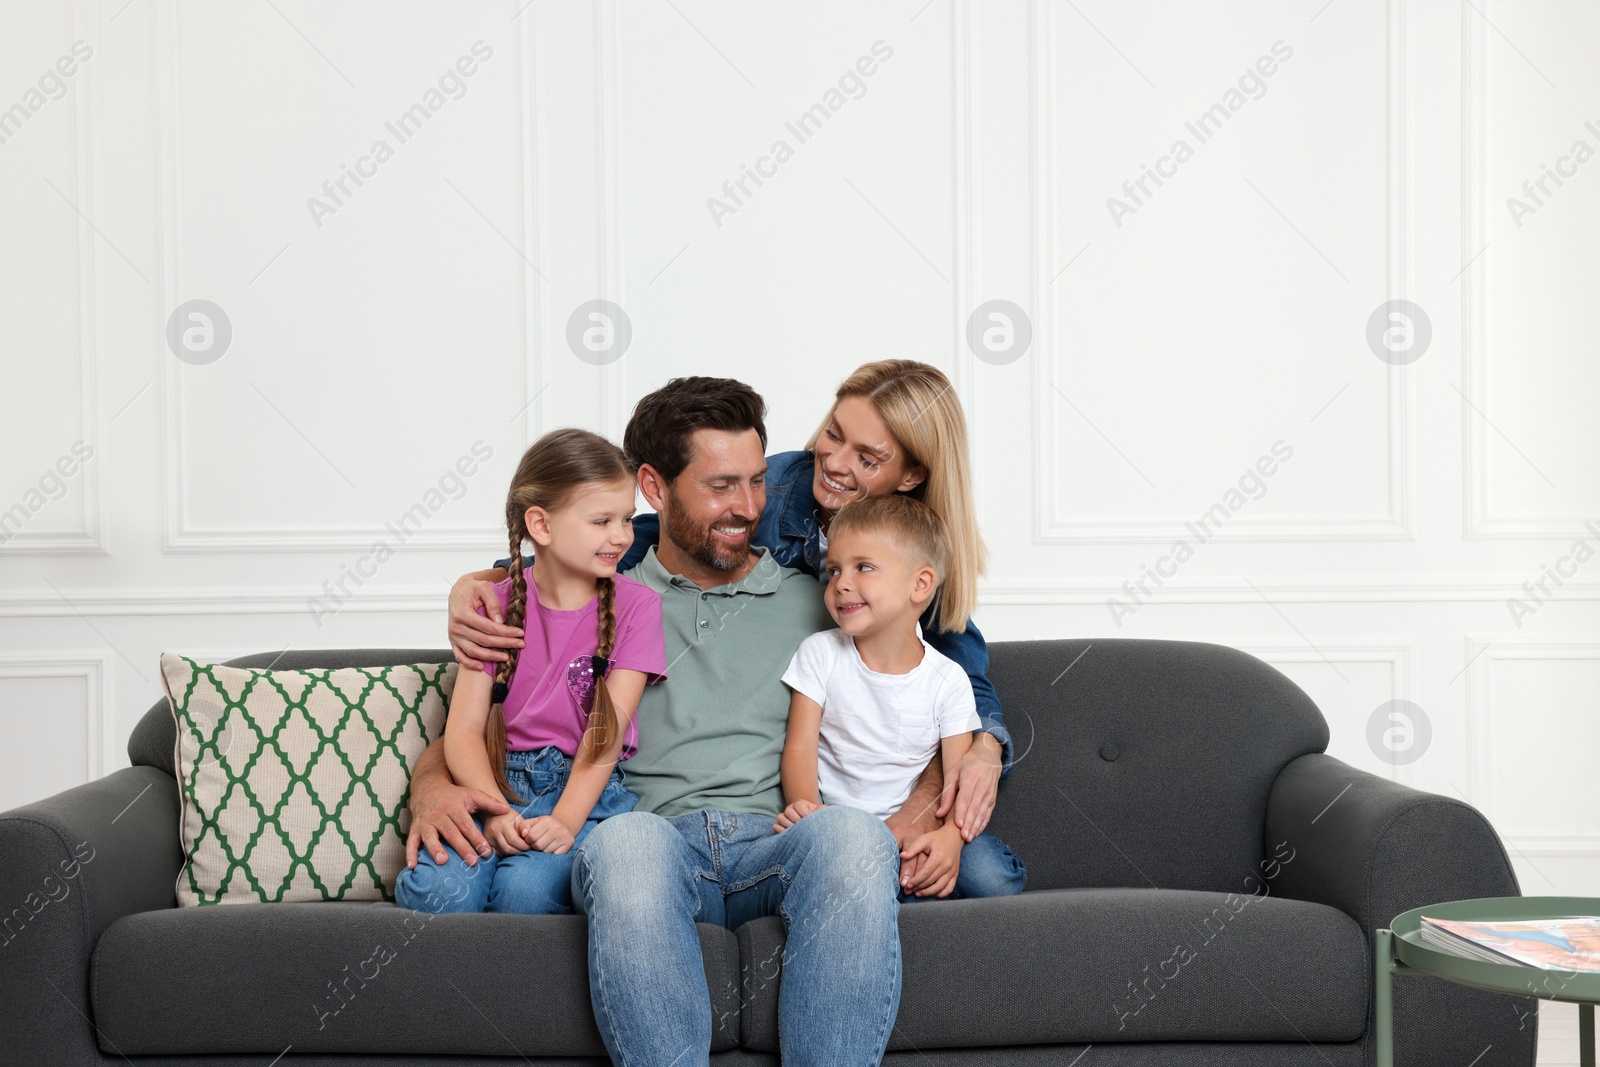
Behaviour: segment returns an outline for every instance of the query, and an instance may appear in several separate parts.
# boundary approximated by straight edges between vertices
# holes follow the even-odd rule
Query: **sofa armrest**
[[[1266,829],[1270,845],[1287,840],[1294,849],[1294,859],[1282,867],[1273,889],[1290,897],[1330,905],[1350,915],[1369,935],[1402,912],[1425,904],[1465,898],[1520,895],[1517,880],[1498,835],[1478,811],[1462,801],[1413,789],[1355,768],[1320,752],[1300,757],[1281,770],[1268,798]]]
[[[1303,755],[1282,768],[1269,795],[1266,818],[1268,854],[1283,841],[1293,848],[1292,859],[1282,864],[1271,884],[1273,893],[1331,906],[1352,917],[1364,931],[1371,950],[1376,929],[1384,927],[1399,913],[1428,904],[1460,899],[1521,895],[1517,880],[1499,836],[1480,812],[1459,800],[1410,788],[1355,768],[1324,753]],[[1492,1043],[1498,1063],[1533,1065],[1537,1016],[1532,999],[1504,997],[1426,978],[1402,978],[1394,983],[1395,1062],[1420,1065],[1470,1063]],[[1372,1009],[1369,1001],[1367,1063],[1374,1063]]]
[[[88,984],[91,954],[105,928],[127,914],[176,907],[175,884],[182,860],[178,828],[178,791],[175,779],[157,768],[133,767],[0,815],[0,1001],[8,1006],[0,1015],[0,1048],[29,1064],[71,1064],[98,1062]]]

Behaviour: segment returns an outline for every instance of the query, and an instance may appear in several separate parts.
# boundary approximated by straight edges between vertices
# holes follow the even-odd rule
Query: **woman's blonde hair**
[[[869,400],[884,422],[908,464],[922,466],[928,471],[925,481],[908,494],[926,503],[943,521],[950,540],[949,568],[938,594],[936,616],[940,630],[956,633],[965,629],[977,604],[977,582],[986,565],[986,550],[978,525],[972,490],[967,429],[963,411],[947,377],[939,369],[922,362],[896,359],[866,363],[843,381],[836,392],[835,404],[853,395]],[[806,445],[814,453],[817,441],[835,417],[832,409]]]
[[[506,519],[510,551],[510,600],[505,606],[505,625],[522,627],[527,614],[529,595],[527,574],[523,564],[522,545],[529,537],[524,516],[532,506],[555,512],[566,505],[578,489],[587,484],[632,480],[636,469],[620,448],[597,434],[570,427],[548,432],[529,448],[517,466],[507,498]],[[495,696],[484,734],[490,762],[502,793],[520,803],[525,799],[513,795],[505,774],[507,743],[505,716],[500,702],[515,672],[521,650],[513,646],[495,672]],[[601,668],[595,671],[592,702],[582,743],[574,756],[578,762],[595,762],[617,738],[618,716]],[[610,577],[598,579],[598,644],[594,658],[610,659],[616,641],[615,579]],[[564,672],[565,664],[554,666]]]

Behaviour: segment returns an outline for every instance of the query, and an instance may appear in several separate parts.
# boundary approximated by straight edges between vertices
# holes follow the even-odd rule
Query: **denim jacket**
[[[766,480],[766,504],[751,540],[755,546],[768,548],[778,563],[820,578],[825,556],[813,492],[815,454],[807,451],[795,451],[769,456]],[[997,694],[987,676],[989,662],[986,641],[970,620],[964,632],[947,632],[938,628],[935,600],[919,619],[927,643],[965,670],[970,678],[983,731],[992,734],[1002,747],[1002,778],[1009,775],[1013,758],[1012,738],[1005,727]],[[635,541],[618,565],[618,572],[629,570],[643,559],[651,546],[658,544],[660,533],[658,516],[650,512],[634,517]]]

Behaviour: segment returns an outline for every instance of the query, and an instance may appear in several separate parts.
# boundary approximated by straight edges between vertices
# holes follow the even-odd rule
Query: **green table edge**
[[[1463,921],[1515,921],[1581,915],[1600,915],[1600,899],[1580,897],[1497,897],[1453,901],[1419,907],[1396,916],[1388,928],[1393,933],[1390,943],[1394,961],[1415,971],[1430,974],[1463,985],[1483,990],[1579,1004],[1600,1002],[1600,973],[1577,973],[1518,965],[1479,962],[1435,949],[1421,942],[1422,916]]]

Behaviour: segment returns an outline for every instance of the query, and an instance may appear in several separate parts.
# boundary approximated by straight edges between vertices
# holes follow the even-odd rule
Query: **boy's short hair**
[[[851,530],[880,533],[887,536],[913,567],[931,566],[941,584],[948,573],[950,550],[947,526],[937,512],[920,500],[904,494],[891,494],[853,500],[840,509],[830,523],[829,540]]]

